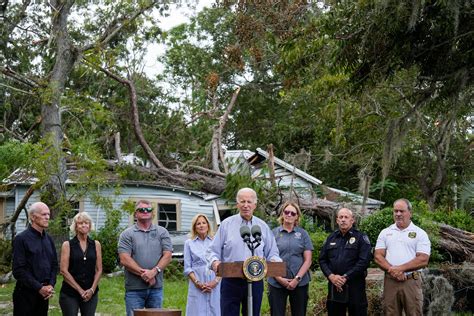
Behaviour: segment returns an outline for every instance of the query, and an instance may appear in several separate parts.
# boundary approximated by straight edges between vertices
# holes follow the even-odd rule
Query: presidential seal
[[[243,272],[247,280],[254,282],[255,281],[259,281],[263,279],[266,275],[267,271],[267,264],[265,259],[257,256],[253,256],[246,259],[243,264]]]

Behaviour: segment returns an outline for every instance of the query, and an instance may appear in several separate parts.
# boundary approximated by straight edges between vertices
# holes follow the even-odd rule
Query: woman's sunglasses
[[[286,210],[284,210],[284,214],[288,216],[292,216],[293,217],[297,215],[297,213],[295,212],[290,211]]]
[[[150,213],[154,210],[153,209],[152,207],[141,207],[143,208],[138,208],[135,210],[141,213]]]

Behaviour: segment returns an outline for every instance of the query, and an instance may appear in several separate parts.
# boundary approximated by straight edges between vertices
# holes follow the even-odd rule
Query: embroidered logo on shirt
[[[295,232],[295,238],[297,239],[301,239],[301,233],[299,232]]]
[[[367,235],[363,235],[363,240],[368,244],[370,244],[370,241]]]
[[[355,237],[351,237],[349,240],[349,244],[353,244],[356,240],[356,238]]]
[[[413,239],[416,238],[416,232],[409,232],[408,235],[408,237]]]

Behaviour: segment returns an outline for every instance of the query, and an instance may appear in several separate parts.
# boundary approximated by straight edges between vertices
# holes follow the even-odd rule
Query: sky
[[[160,27],[165,31],[169,30],[174,27],[189,21],[191,17],[195,16],[206,7],[210,7],[215,2],[211,0],[195,0],[197,3],[194,9],[189,8],[184,4],[180,7],[171,4],[170,15],[166,17],[160,17]],[[153,78],[158,74],[163,71],[163,66],[157,61],[157,57],[164,55],[166,48],[164,44],[153,44],[148,47],[147,53],[145,56],[145,65],[144,69],[146,74],[149,78]]]

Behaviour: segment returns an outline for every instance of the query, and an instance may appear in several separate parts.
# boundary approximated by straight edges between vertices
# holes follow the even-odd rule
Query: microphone
[[[254,238],[257,242],[261,242],[262,233],[261,228],[259,225],[253,225],[251,229],[251,233]]]
[[[244,241],[245,242],[247,243],[250,242],[250,238],[251,234],[250,228],[247,226],[245,225],[240,227],[240,234]]]

